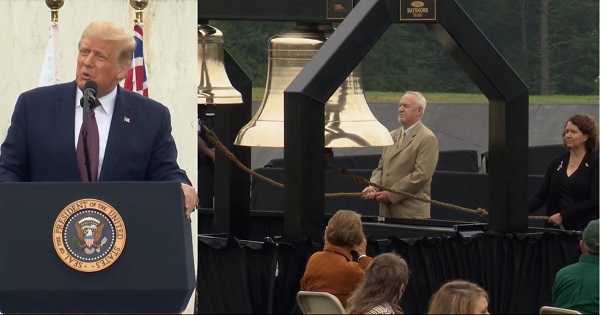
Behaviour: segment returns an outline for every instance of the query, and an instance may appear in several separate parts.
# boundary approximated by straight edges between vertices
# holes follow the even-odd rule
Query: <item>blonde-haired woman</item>
[[[393,253],[386,253],[377,256],[366,270],[364,279],[358,286],[348,299],[348,306],[346,310],[348,314],[404,314],[399,305],[399,301],[405,289],[409,279],[409,270],[406,261],[399,256]]]
[[[309,259],[303,276],[300,282],[301,290],[327,292],[336,296],[345,308],[348,295],[352,292],[364,277],[365,270],[374,259],[366,255],[366,240],[363,232],[360,214],[350,210],[338,210],[329,221],[325,229],[325,243],[323,251],[315,252]],[[355,262],[351,253],[354,249],[358,253],[358,258]]]
[[[476,284],[468,281],[460,280],[454,280],[443,285],[432,297],[430,301],[428,314],[489,314],[488,309],[489,298],[485,290]]]

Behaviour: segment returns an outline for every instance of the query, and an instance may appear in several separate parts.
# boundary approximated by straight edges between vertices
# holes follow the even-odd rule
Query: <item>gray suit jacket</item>
[[[401,143],[397,142],[390,146],[384,147],[382,155],[377,168],[373,171],[370,181],[390,189],[405,192],[422,197],[431,198],[431,180],[437,165],[439,154],[437,139],[432,131],[425,126],[419,121],[410,133],[406,136]],[[384,217],[425,219],[430,218],[430,203],[413,199],[402,195],[390,193],[389,198],[391,202],[390,206],[380,205],[379,215]],[[401,128],[391,132],[393,139],[400,139]]]

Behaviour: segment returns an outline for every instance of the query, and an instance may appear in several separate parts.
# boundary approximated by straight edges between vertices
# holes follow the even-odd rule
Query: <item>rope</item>
[[[362,177],[355,174],[343,168],[335,170],[340,174],[356,182],[375,187],[381,191],[386,191],[404,196],[413,199],[439,206],[469,213],[478,215],[482,217],[490,215],[484,208],[472,209],[468,208],[415,195],[402,191],[393,190],[371,182]],[[209,128],[203,125],[205,129],[210,141],[236,165],[245,172],[256,178],[264,181],[279,188],[284,188],[284,184],[280,183],[260,174],[257,173],[247,167],[236,158],[220,141],[214,132]],[[352,197],[362,197],[364,193],[360,192],[349,193],[347,192],[339,192],[335,193],[326,193],[323,195],[327,198]],[[547,216],[529,216],[528,220],[542,220],[546,221],[550,218]]]
[[[427,202],[432,204],[457,210],[469,213],[476,214],[483,217],[488,215],[488,212],[484,209],[480,208],[476,209],[477,210],[454,205],[449,203],[442,202],[419,196],[411,194],[406,192],[389,189],[380,185],[370,182],[362,177],[350,172],[345,169],[338,169],[338,172],[356,182],[361,183],[375,187],[380,190],[385,191],[391,192],[397,194],[410,198],[421,201]],[[363,193],[358,193],[359,198]]]
[[[220,141],[214,132],[209,128],[204,125],[201,127],[205,129],[210,141],[223,153],[237,166],[244,171],[249,174],[268,183],[280,188],[284,188],[284,185],[269,178],[253,171],[247,167],[236,158]]]

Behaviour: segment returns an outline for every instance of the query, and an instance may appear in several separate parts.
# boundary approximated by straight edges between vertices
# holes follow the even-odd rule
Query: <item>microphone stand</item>
[[[89,151],[87,138],[88,132],[88,117],[87,113],[88,113],[90,109],[89,98],[85,94],[82,100],[83,114],[82,129],[83,143],[84,157],[86,169],[88,179],[88,183],[92,181],[91,168],[90,156]]]

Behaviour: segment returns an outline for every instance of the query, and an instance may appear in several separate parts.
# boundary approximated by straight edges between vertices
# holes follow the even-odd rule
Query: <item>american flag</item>
[[[128,71],[124,84],[124,88],[131,91],[141,94],[147,97],[148,93],[147,79],[144,60],[143,53],[143,23],[136,23],[134,26],[134,30],[133,35],[136,42],[136,46],[133,57],[131,67]]]

